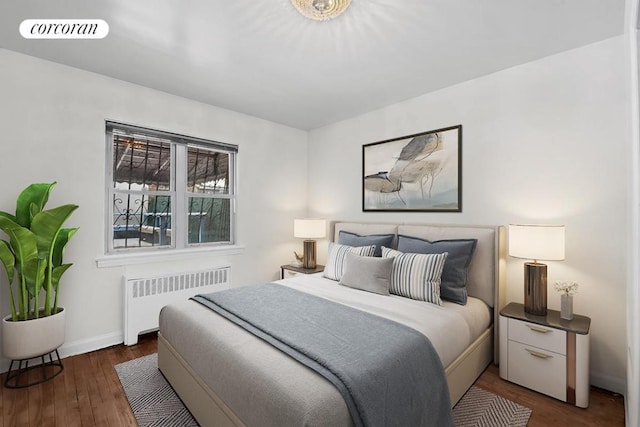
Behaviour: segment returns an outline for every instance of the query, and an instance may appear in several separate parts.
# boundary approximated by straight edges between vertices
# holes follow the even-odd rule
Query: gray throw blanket
[[[342,394],[356,426],[453,426],[448,387],[442,364],[430,341],[418,331],[387,319],[277,284],[262,284],[197,296],[193,299],[276,347],[329,380]]]

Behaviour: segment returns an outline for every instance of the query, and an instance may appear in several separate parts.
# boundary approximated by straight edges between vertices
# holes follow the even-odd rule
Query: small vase
[[[571,320],[573,317],[573,296],[568,294],[561,294],[561,311],[560,318],[567,320]]]

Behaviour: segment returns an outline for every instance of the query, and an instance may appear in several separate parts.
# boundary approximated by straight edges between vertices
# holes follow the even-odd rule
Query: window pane
[[[229,154],[225,153],[208,150],[200,147],[188,147],[187,170],[187,191],[192,193],[209,194],[229,194]]]
[[[234,174],[237,157],[237,146],[119,123],[107,122],[106,126],[108,158],[112,163],[107,171],[108,185],[108,197],[111,204],[106,220],[109,237],[108,251],[126,252],[126,249],[138,250],[170,247],[183,250],[189,244],[204,244],[233,243],[235,219],[236,214],[233,209],[236,192]]]
[[[227,242],[231,241],[230,225],[231,223],[231,204],[229,199],[215,198],[190,197],[188,204],[189,215],[188,216],[188,243]]]
[[[171,145],[168,141],[158,140],[141,137],[126,136],[115,134],[113,138],[113,184],[116,189],[160,191],[170,191],[171,173]]]
[[[144,195],[123,193],[115,193],[113,200],[113,245],[114,249],[138,247],[171,246],[171,196]]]

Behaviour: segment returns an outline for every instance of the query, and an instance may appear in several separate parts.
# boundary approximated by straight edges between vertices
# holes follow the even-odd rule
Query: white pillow
[[[340,280],[344,272],[344,260],[347,252],[362,256],[373,256],[375,249],[375,245],[355,247],[337,244],[329,241],[327,260],[323,275],[325,277],[334,280]]]
[[[390,293],[417,300],[425,301],[439,305],[442,305],[440,294],[440,289],[441,277],[447,255],[447,251],[441,254],[426,254],[404,253],[384,247],[382,247],[382,257],[390,258],[394,258],[391,275]]]

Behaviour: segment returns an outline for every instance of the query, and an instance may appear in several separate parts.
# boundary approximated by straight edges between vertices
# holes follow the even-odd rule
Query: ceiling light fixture
[[[332,19],[338,16],[347,9],[351,1],[352,0],[291,0],[296,9],[304,16],[310,19],[317,20],[327,20]]]

